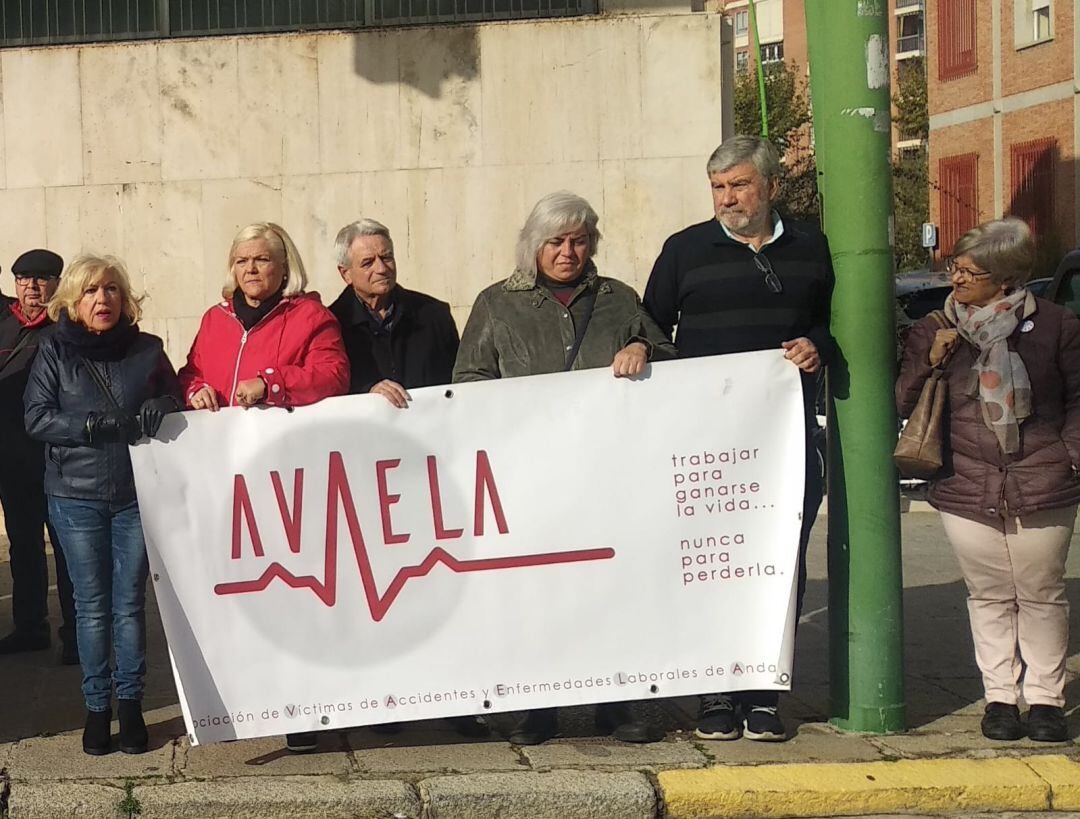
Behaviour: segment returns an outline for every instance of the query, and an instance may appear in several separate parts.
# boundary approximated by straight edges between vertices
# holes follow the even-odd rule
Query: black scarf
[[[270,312],[283,298],[282,290],[262,301],[258,307],[253,307],[248,304],[241,289],[237,288],[234,292],[232,299],[235,312],[245,330],[250,330]]]
[[[60,312],[56,331],[61,342],[73,348],[85,358],[98,361],[116,361],[122,359],[139,334],[138,326],[132,323],[128,317],[122,314],[117,324],[112,328],[101,333],[90,332],[85,326],[70,319],[66,310]]]

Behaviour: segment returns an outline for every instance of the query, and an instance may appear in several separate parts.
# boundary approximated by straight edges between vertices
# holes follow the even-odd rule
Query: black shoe
[[[555,708],[545,708],[528,711],[508,737],[509,743],[517,745],[538,745],[556,736],[558,732],[557,712]]]
[[[30,651],[45,650],[51,645],[51,639],[47,624],[43,629],[17,629],[0,640],[0,655],[5,655]]]
[[[80,660],[77,641],[73,639],[66,639],[62,641],[59,657],[59,661],[61,665],[69,666],[80,665]]]
[[[316,751],[318,746],[317,737],[317,732],[301,732],[301,733],[286,734],[286,744],[287,750],[293,753],[308,753]]]
[[[609,735],[623,742],[634,743],[648,743],[661,741],[664,735],[660,728],[637,717],[633,712],[627,702],[597,704],[595,720],[597,731],[602,735]]]
[[[984,736],[989,739],[1000,741],[1009,741],[1021,739],[1025,734],[1024,727],[1020,720],[1019,710],[1017,705],[998,702],[989,702],[986,706],[984,715],[981,722],[981,729]]]
[[[1065,716],[1063,711],[1060,707],[1036,704],[1030,707],[1027,717],[1027,734],[1030,739],[1042,742],[1064,742],[1068,740],[1068,730]]]
[[[741,726],[736,717],[733,703],[729,697],[722,695],[702,695],[701,700],[701,713],[694,733],[698,738],[714,740],[737,740],[741,734]]]
[[[137,700],[121,699],[118,701],[119,735],[119,747],[122,752],[128,754],[141,754],[146,752],[148,747],[148,732],[144,720],[141,708],[141,702]]]
[[[450,724],[459,735],[469,738],[483,738],[489,736],[490,729],[483,717],[470,715],[447,717],[446,722]]]
[[[111,708],[101,712],[91,711],[87,712],[82,741],[83,750],[86,754],[98,756],[110,753],[111,749],[111,735],[110,730],[112,715]]]
[[[782,742],[787,738],[785,726],[778,716],[776,706],[751,706],[745,718],[743,733],[744,738],[756,741],[771,742]]]

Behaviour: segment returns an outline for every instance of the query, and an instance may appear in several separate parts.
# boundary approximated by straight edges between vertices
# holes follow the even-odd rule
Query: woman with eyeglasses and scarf
[[[1025,288],[1035,258],[1030,229],[1018,218],[990,221],[967,232],[956,244],[948,268],[954,286],[943,307],[948,326],[943,330],[932,314],[915,324],[908,338],[896,391],[900,415],[910,415],[933,368],[942,367],[948,387],[947,465],[930,485],[929,502],[939,510],[967,586],[970,624],[987,703],[982,723],[983,735],[996,740],[1066,741],[1068,737],[1063,707],[1069,607],[1065,596],[1064,569],[1080,496],[1080,321],[1069,310],[1031,294]],[[1022,721],[1017,703],[1021,696],[1030,709]]]

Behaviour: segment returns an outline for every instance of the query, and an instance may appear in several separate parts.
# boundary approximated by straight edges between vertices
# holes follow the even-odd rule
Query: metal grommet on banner
[[[483,702],[483,706],[485,709],[489,709],[493,706],[490,700],[484,700]]]
[[[454,393],[452,389],[447,389],[444,393],[444,397],[448,399],[452,398]]]
[[[323,725],[328,725],[330,721],[328,716],[322,716],[319,722]]]
[[[156,582],[160,580],[160,577],[158,573],[154,573],[151,578]]]
[[[659,690],[658,685],[654,684],[650,686],[650,693],[655,694],[659,693]]]

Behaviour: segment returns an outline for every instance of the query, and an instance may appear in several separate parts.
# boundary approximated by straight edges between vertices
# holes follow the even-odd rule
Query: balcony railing
[[[595,12],[595,0],[0,0],[0,46],[15,46],[136,39],[158,37],[194,36],[377,26],[567,16]]]
[[[895,8],[897,12],[922,9],[924,6],[924,0],[896,0]]]

